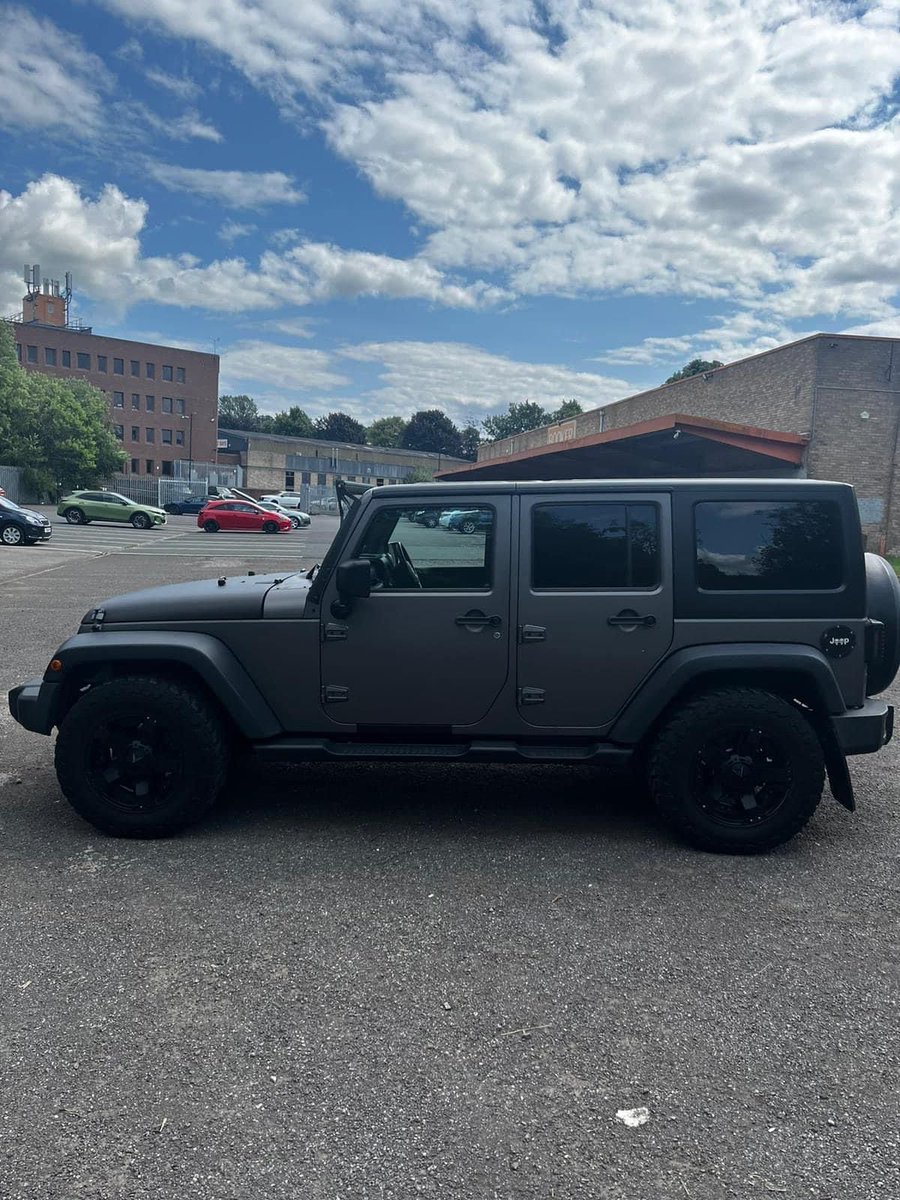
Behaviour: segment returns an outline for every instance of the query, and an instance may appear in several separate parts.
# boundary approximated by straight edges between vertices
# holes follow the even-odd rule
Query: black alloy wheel
[[[85,516],[82,510],[72,507],[65,511],[64,516],[67,522],[74,525],[86,524]]]
[[[207,519],[203,525],[203,530],[208,533],[214,533],[218,532],[220,527],[216,521],[212,519]]]
[[[145,530],[151,527],[152,522],[149,516],[144,513],[136,513],[131,519],[131,523],[135,529]]]
[[[265,521],[262,527],[264,533],[269,534],[277,534],[279,531],[279,527],[277,523],[273,521]]]
[[[12,523],[6,523],[0,529],[0,541],[7,546],[21,546],[26,540],[24,531],[19,525]]]

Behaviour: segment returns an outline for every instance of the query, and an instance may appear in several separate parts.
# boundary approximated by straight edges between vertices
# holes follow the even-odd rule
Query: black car
[[[31,545],[49,539],[52,535],[52,527],[50,521],[41,514],[22,508],[6,497],[0,497],[0,544],[7,546]]]
[[[201,497],[189,495],[176,501],[172,501],[164,505],[164,511],[171,515],[181,515],[185,514],[196,515],[205,507],[211,497]]]

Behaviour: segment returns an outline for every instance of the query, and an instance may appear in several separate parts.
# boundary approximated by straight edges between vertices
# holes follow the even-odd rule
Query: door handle
[[[498,615],[493,615],[489,616],[479,612],[472,612],[455,618],[455,625],[465,627],[499,627],[502,623],[502,618]]]
[[[632,610],[625,610],[615,615],[608,617],[607,624],[614,627],[639,627],[652,628],[656,623],[656,618],[653,614],[640,615]]]

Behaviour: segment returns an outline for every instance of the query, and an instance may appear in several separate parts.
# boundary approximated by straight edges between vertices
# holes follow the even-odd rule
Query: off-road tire
[[[220,526],[214,519],[207,519],[202,526],[205,533],[215,533],[219,532]]]
[[[130,520],[130,522],[135,529],[146,530],[151,528],[152,522],[150,518],[145,513],[136,513]]]
[[[0,527],[0,541],[7,546],[20,546],[26,543],[26,536],[24,530],[16,524],[12,523],[6,523]]]
[[[224,782],[228,765],[228,746],[223,722],[210,703],[198,692],[179,682],[153,676],[127,676],[94,686],[82,695],[64,718],[56,741],[55,764],[60,787],[75,811],[102,832],[118,837],[150,838],[170,836],[198,821],[213,805]],[[128,795],[120,781],[110,783],[106,778],[117,759],[104,755],[104,731],[109,721],[124,729],[135,722],[135,737],[148,736],[140,732],[148,722],[163,738],[163,761],[172,764],[172,772],[148,798]]]
[[[65,519],[69,524],[78,525],[87,523],[84,513],[81,509],[74,507],[69,507],[64,514]]]
[[[807,716],[786,700],[766,691],[750,688],[727,688],[704,693],[678,707],[658,731],[650,749],[647,775],[650,792],[659,811],[681,836],[700,849],[729,854],[752,854],[768,851],[795,836],[812,817],[820,801],[824,785],[824,756],[818,736]],[[728,794],[720,783],[703,785],[699,780],[709,778],[709,746],[727,744],[732,732],[744,730],[757,746],[770,748],[761,752],[761,774],[780,775],[783,797],[773,810],[760,816],[739,811],[733,820],[722,817],[720,799]],[[744,809],[744,800],[735,800],[734,809]],[[760,784],[760,798],[766,795],[767,784]]]
[[[264,533],[269,534],[277,534],[279,531],[279,527],[275,521],[264,521],[262,528]]]

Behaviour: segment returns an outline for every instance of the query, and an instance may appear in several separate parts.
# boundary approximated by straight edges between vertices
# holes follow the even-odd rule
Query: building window
[[[317,486],[326,486],[326,474],[322,473],[317,473]]]
[[[162,405],[162,413],[173,413],[173,398],[164,396],[161,401]]]
[[[184,399],[177,399],[175,402],[175,411],[180,415],[185,415],[185,403]]]
[[[71,352],[68,350],[62,350],[61,354],[62,362],[62,367],[71,367]]]
[[[155,467],[155,462],[151,459],[145,460],[147,474],[153,474]]]
[[[136,441],[140,441],[140,426],[131,426],[131,440]]]
[[[836,503],[816,501],[788,502],[722,501],[698,503],[695,507],[697,582],[700,589],[716,591],[834,590],[843,583],[843,544],[840,513]]]
[[[171,445],[173,440],[172,431],[171,429],[163,429],[161,439],[162,443]]]
[[[151,362],[147,362],[145,365],[146,374],[146,378],[151,379],[155,379],[155,364]]]
[[[140,410],[140,394],[132,393],[131,396],[131,406],[133,410]]]
[[[119,391],[113,391],[113,405],[117,408],[124,408],[124,393]]]
[[[155,397],[152,395],[145,395],[145,401],[146,411],[151,412],[155,410]]]
[[[376,486],[380,487],[384,485],[384,479],[382,478],[376,478]]]
[[[57,365],[57,352],[55,348],[45,347],[44,352],[45,364],[54,367]]]
[[[176,382],[183,383],[186,381],[185,368],[183,367],[176,367]]]
[[[285,489],[290,491],[294,489],[295,485],[295,472],[291,470],[285,470],[285,481],[284,485]]]
[[[101,373],[107,373],[108,369],[108,357],[104,355],[97,355],[97,370]]]
[[[121,358],[113,358],[113,373],[119,375],[124,375],[124,360]]]
[[[155,429],[152,427],[146,427],[145,430],[146,443],[154,443],[155,439]]]
[[[124,437],[124,427],[119,424],[113,426],[116,438],[121,441]]]
[[[308,471],[302,471],[301,474],[301,484],[309,486],[311,479],[311,473]]]
[[[184,432],[181,430],[177,430],[175,434],[175,444],[179,446],[184,446]]]
[[[532,513],[532,576],[534,589],[562,590],[566,589],[647,588],[655,586],[659,578],[659,508],[653,504],[620,504],[587,502],[538,505]]]
[[[162,475],[171,477],[173,474],[173,463],[169,460],[164,460],[161,465],[161,471]]]
[[[350,482],[356,482],[358,478],[354,475],[348,475],[346,479]]]
[[[89,353],[81,352],[77,352],[76,355],[77,369],[90,370],[91,362],[91,358]]]
[[[130,372],[132,376],[136,377],[140,377],[140,362],[136,360],[130,360]]]
[[[37,363],[38,356],[37,353],[37,346],[31,345],[27,345],[27,361],[30,363]]]
[[[140,474],[140,460],[136,458],[131,458],[131,474]]]
[[[162,370],[162,379],[165,381],[173,381],[173,367],[170,365],[163,365]]]

